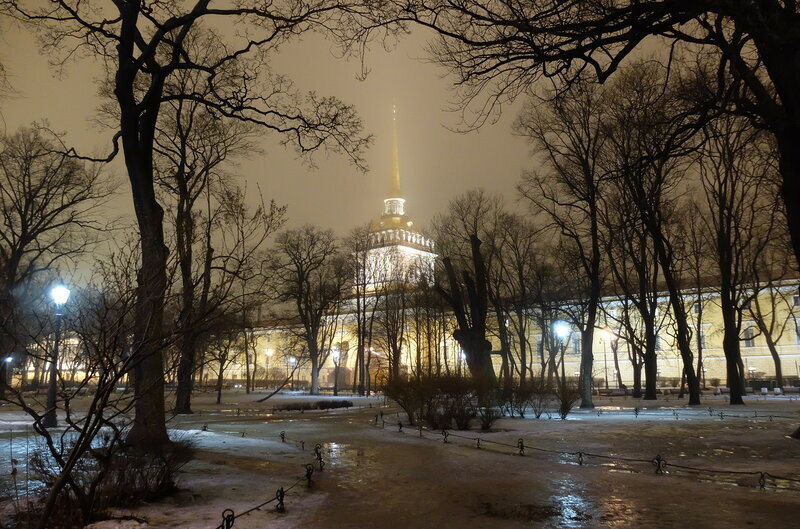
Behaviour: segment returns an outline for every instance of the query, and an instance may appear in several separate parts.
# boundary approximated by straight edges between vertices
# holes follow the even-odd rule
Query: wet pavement
[[[781,490],[775,482],[760,491],[754,477],[677,472],[667,467],[665,473],[657,476],[648,459],[661,453],[668,461],[747,471],[757,469],[794,476],[800,475],[800,442],[785,437],[799,415],[797,404],[777,410],[791,419],[759,417],[718,418],[706,410],[675,408],[652,409],[635,416],[629,406],[575,414],[572,421],[503,419],[491,433],[469,432],[464,436],[484,438],[481,450],[472,441],[455,438],[445,445],[439,432],[397,431],[395,416],[385,407],[386,429],[374,424],[379,408],[306,412],[273,412],[262,409],[227,407],[170,420],[172,431],[197,444],[197,459],[185,467],[180,484],[186,493],[164,503],[143,506],[134,513],[149,520],[151,527],[215,528],[225,507],[241,512],[270,498],[278,487],[296,484],[287,496],[287,513],[278,515],[267,508],[237,520],[235,528],[359,529],[430,528],[517,528],[764,527],[793,527],[800,509],[800,492]],[[587,456],[582,466],[573,455],[528,450],[523,458],[511,447],[522,437],[526,446],[566,452],[580,451],[630,457],[638,461],[600,460]],[[311,489],[302,479],[305,465],[313,460],[313,445],[320,442],[326,469],[315,473]],[[6,433],[0,433],[0,449],[10,446],[15,453],[22,453],[23,437],[10,444]]]

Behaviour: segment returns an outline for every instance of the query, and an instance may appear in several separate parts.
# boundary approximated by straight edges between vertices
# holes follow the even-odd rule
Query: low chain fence
[[[419,424],[413,430],[421,438],[456,446],[465,446],[465,444],[453,442],[452,438],[467,441],[476,449],[524,457],[527,451],[556,455],[561,459],[570,458],[567,462],[581,466],[588,465],[591,459],[652,466],[655,474],[664,475],[674,472],[681,472],[694,474],[700,478],[704,477],[710,481],[746,486],[757,487],[761,490],[768,490],[800,492],[800,476],[778,475],[767,471],[753,470],[738,470],[698,467],[670,462],[659,454],[651,458],[640,458],[590,452],[549,449],[525,441],[521,436],[514,444],[483,437],[458,434],[450,430],[431,430]],[[397,433],[404,433],[403,422],[397,420]],[[384,418],[380,424],[384,430],[387,424]],[[378,425],[378,415],[375,415],[374,425]],[[720,479],[721,477],[728,477],[735,481]],[[629,470],[639,472],[631,467]],[[749,478],[743,480],[737,478]]]
[[[222,522],[214,529],[230,529],[234,527],[236,520],[261,510],[274,503],[274,512],[280,513],[284,513],[286,509],[285,504],[285,495],[305,481],[307,488],[311,488],[314,483],[313,477],[315,473],[319,473],[323,471],[325,467],[325,462],[322,453],[322,444],[316,443],[313,450],[314,457],[312,462],[305,464],[304,471],[304,475],[298,477],[296,481],[287,487],[279,487],[275,492],[274,496],[244,511],[237,513],[232,509],[228,508],[222,512]],[[281,431],[278,436],[282,443],[292,443],[299,447],[304,451],[306,443],[304,440],[294,440],[287,437],[285,431]]]

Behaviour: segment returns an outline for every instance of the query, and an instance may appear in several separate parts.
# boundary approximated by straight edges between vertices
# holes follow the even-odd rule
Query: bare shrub
[[[481,430],[486,431],[490,430],[492,426],[502,415],[501,409],[500,408],[503,403],[502,395],[496,391],[488,392],[482,395],[481,402],[482,405],[478,407],[478,417],[480,421]]]
[[[134,450],[121,442],[123,434],[119,429],[112,432],[105,431],[99,436],[95,446],[84,452],[71,469],[67,485],[59,489],[55,502],[55,507],[49,517],[48,524],[53,527],[83,526],[87,522],[104,518],[111,507],[132,507],[146,501],[158,500],[176,491],[177,473],[192,458],[194,451],[192,443],[186,440],[177,440],[167,446],[157,455]],[[41,446],[34,451],[28,463],[32,477],[49,487],[65,477],[61,466],[54,458],[51,449]],[[75,439],[65,439],[63,443],[66,450],[73,451]],[[32,514],[37,514],[35,506]]]
[[[384,387],[385,395],[397,402],[406,413],[412,426],[416,418],[421,418],[429,427],[437,429],[448,429],[455,423],[456,429],[469,430],[472,420],[478,415],[475,404],[476,392],[470,378],[446,375],[438,377],[432,376],[424,376],[407,379],[398,377],[388,382]]]
[[[383,391],[385,395],[393,400],[401,407],[408,417],[410,424],[414,424],[414,419],[422,414],[421,401],[418,389],[412,380],[400,377],[394,377],[386,382],[383,387]]]
[[[470,430],[472,420],[476,417],[477,413],[474,402],[476,395],[475,389],[471,379],[459,376],[445,376],[438,379],[438,388],[449,408],[449,414],[455,423],[457,429],[462,430]]]
[[[560,418],[563,420],[568,416],[575,404],[580,398],[580,392],[576,384],[568,380],[560,380],[555,387],[555,395],[559,406],[558,410]]]
[[[522,382],[515,380],[512,384],[510,391],[507,391],[509,407],[512,415],[517,415],[523,419],[527,410],[531,405],[535,389],[535,382],[529,380]]]
[[[531,388],[530,405],[535,418],[538,419],[544,414],[549,407],[552,399],[553,391],[551,385],[542,377],[541,377],[531,381]]]

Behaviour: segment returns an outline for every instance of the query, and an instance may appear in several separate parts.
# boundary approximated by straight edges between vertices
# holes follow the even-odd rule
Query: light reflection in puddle
[[[557,509],[559,519],[558,522],[558,527],[567,528],[576,528],[587,527],[587,522],[591,521],[593,517],[591,513],[593,509],[592,505],[583,495],[582,485],[570,480],[557,481],[558,493],[550,497],[549,499]]]

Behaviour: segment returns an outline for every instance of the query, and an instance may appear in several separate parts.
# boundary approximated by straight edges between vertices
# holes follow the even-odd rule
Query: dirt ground
[[[588,528],[669,527],[682,528],[795,527],[800,511],[800,441],[787,437],[800,423],[800,401],[776,397],[750,399],[745,407],[729,407],[721,397],[706,397],[702,408],[687,409],[678,399],[648,403],[628,398],[599,401],[596,410],[577,410],[567,419],[502,418],[490,432],[452,432],[445,444],[441,432],[418,431],[408,425],[404,414],[379,398],[350,398],[359,408],[327,411],[272,411],[284,403],[317,399],[298,395],[279,395],[262,404],[255,402],[259,395],[228,393],[222,405],[213,404],[212,395],[203,395],[195,401],[196,414],[170,419],[171,435],[193,441],[198,456],[182,469],[178,494],[164,501],[115,514],[129,519],[94,523],[95,529],[161,527],[215,529],[221,522],[224,509],[241,513],[274,497],[278,488],[287,489],[284,513],[274,512],[274,502],[234,521],[235,528],[371,529],[416,528]],[[7,478],[11,456],[22,461],[32,445],[25,417],[5,406],[0,412],[0,481]],[[305,485],[306,464],[314,462],[314,446],[319,442],[325,469],[314,473],[312,488]],[[651,461],[658,456],[667,463],[660,475]],[[525,456],[518,455],[518,439],[524,440]],[[397,420],[404,422],[403,433],[398,431]],[[678,466],[705,469],[696,472]],[[758,486],[763,471],[764,489]]]

